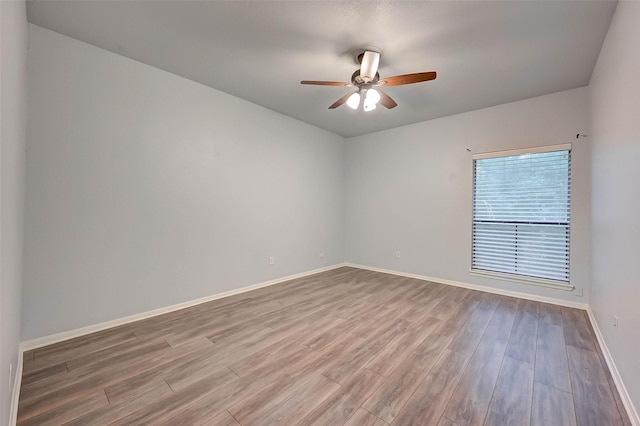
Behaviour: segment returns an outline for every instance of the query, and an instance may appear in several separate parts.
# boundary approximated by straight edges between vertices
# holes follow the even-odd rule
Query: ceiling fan
[[[389,109],[396,107],[397,103],[388,95],[379,88],[386,87],[417,83],[436,79],[436,71],[400,75],[381,79],[379,73],[377,72],[381,53],[373,51],[367,50],[357,56],[359,64],[361,64],[360,69],[355,71],[351,77],[351,82],[312,81],[306,80],[301,81],[301,84],[314,85],[337,86],[345,86],[356,88],[342,97],[332,104],[328,109],[334,109],[345,103],[353,109],[358,109],[363,98],[363,111],[370,111],[374,109],[378,103]]]

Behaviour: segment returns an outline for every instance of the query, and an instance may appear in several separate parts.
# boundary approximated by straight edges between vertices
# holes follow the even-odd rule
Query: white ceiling
[[[346,137],[358,135],[587,85],[616,5],[613,1],[423,1],[344,2],[332,1],[32,1],[26,5],[30,22],[201,83]],[[357,67],[353,54],[370,44],[383,50],[379,72],[382,77],[424,71],[438,71],[436,81],[387,88],[386,92],[397,101],[398,107],[390,111],[381,107],[371,112],[354,111],[345,106],[330,111],[327,107],[349,90],[344,87],[303,86],[298,83],[303,79],[348,81]]]

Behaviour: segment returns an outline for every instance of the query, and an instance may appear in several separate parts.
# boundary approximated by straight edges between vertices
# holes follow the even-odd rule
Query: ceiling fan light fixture
[[[346,103],[350,108],[354,109],[354,110],[358,108],[360,104],[360,94],[358,93],[353,93],[348,99]]]
[[[368,89],[366,95],[366,101],[371,103],[376,104],[379,102],[381,97],[378,91],[374,89]]]
[[[378,70],[381,53],[373,48],[357,55],[357,61],[361,64],[361,68],[352,74],[350,82],[303,80],[301,84],[329,86],[348,86],[352,88],[351,92],[345,94],[328,107],[332,110],[346,103],[350,108],[357,110],[362,103],[364,111],[373,111],[379,103],[387,109],[394,109],[398,105],[384,90],[374,88],[380,87],[384,88],[430,81],[435,79],[437,75],[435,71],[398,75],[381,79]]]
[[[366,112],[376,109],[378,103],[380,99],[380,93],[374,89],[367,89],[364,98],[363,106],[363,110]]]

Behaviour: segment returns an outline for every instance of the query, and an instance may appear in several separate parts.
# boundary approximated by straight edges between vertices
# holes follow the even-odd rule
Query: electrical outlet
[[[583,297],[583,289],[581,288],[576,288],[574,292],[574,296],[579,297]]]
[[[269,259],[269,263],[270,265],[274,265],[275,263],[275,258],[274,256],[270,256]]]
[[[613,318],[613,327],[617,329],[619,329],[619,321],[618,317],[614,315]]]
[[[9,368],[9,377],[10,383],[11,385],[12,371],[12,363],[10,363]]]
[[[401,254],[400,251],[396,251],[395,253],[395,257],[397,258],[401,258]]]
[[[323,252],[320,253],[320,258],[324,258],[325,257],[325,253]]]

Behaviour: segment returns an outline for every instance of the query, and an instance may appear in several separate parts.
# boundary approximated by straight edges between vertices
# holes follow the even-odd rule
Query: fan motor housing
[[[358,87],[366,83],[365,82],[361,77],[360,79],[360,70],[358,69],[352,74],[351,78],[351,82],[354,86],[358,86]],[[371,85],[376,84],[379,80],[380,76],[377,72],[373,80],[368,83]]]

